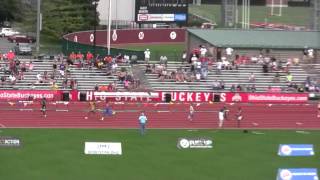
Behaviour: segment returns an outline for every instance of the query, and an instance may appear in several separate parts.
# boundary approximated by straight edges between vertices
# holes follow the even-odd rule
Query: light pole
[[[111,44],[111,31],[112,15],[112,0],[109,0],[108,13],[108,38],[107,45],[108,55],[110,55],[110,51],[111,47],[110,48]]]
[[[96,34],[97,18],[97,8],[98,2],[95,0],[93,0],[92,4],[94,5],[94,30],[93,34],[94,32],[93,37],[94,35],[93,42],[93,54],[95,58],[96,56]]]
[[[37,21],[36,36],[36,54],[39,55],[40,45],[40,36],[41,20],[41,14],[40,10],[41,12],[40,6],[41,8],[41,0],[37,0]]]

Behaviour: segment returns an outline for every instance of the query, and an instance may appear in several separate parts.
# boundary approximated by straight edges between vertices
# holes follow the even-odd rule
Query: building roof
[[[288,31],[254,30],[217,30],[195,29],[188,29],[188,32],[197,37],[213,45],[220,47],[246,48],[261,48],[284,49],[302,49],[307,46],[307,47],[316,49],[320,49],[320,32],[310,31]]]

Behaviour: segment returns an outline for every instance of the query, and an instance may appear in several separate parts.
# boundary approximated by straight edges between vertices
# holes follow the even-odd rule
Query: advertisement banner
[[[122,155],[122,147],[120,142],[85,142],[85,144],[84,153],[86,154],[111,155]]]
[[[137,23],[144,23],[171,22],[186,23],[188,19],[188,1],[184,0],[176,1],[167,1],[169,0],[157,1],[138,0],[136,1],[135,12],[135,19]]]
[[[42,99],[44,97],[48,100],[54,100],[58,99],[60,100],[61,95],[61,91],[42,90],[0,90],[0,101],[21,100],[27,100],[31,99],[36,100]]]
[[[302,94],[296,93],[290,93],[292,94],[286,93],[226,93],[226,102],[234,102],[253,103],[306,103],[308,100],[308,94],[300,93]]]
[[[314,154],[314,149],[312,144],[280,144],[279,146],[278,155],[281,156],[313,156]]]
[[[313,168],[297,168],[295,169],[278,169],[277,180],[318,180],[318,176],[317,169]]]

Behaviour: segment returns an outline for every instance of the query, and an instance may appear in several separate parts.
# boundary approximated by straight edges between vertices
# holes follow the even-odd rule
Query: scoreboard
[[[137,23],[173,23],[186,24],[188,19],[188,0],[136,0],[135,13],[135,19]]]

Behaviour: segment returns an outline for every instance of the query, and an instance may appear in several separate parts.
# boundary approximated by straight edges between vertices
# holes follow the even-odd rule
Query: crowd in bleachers
[[[290,71],[294,65],[294,71],[301,61],[303,61],[314,58],[314,53],[313,49],[307,48],[303,50],[302,54],[298,56],[295,54],[288,58],[283,58],[277,57],[268,49],[264,49],[256,54],[246,54],[245,52],[237,51],[230,47],[224,49],[222,48],[216,48],[208,53],[208,50],[205,46],[201,45],[193,50],[190,55],[187,55],[185,50],[182,55],[182,64],[175,69],[167,67],[167,56],[161,56],[159,62],[160,63],[150,64],[147,60],[146,69],[146,73],[151,74],[156,74],[160,82],[166,81],[167,82],[207,82],[212,85],[212,90],[222,90],[256,92],[256,83],[260,84],[264,82],[268,84],[272,83],[270,87],[267,88],[263,91],[284,92],[306,92],[314,91],[319,92],[319,82],[314,80],[312,81],[301,82],[301,77],[299,77],[299,81],[296,80],[295,74]],[[250,73],[246,82],[242,80],[240,82],[236,81],[232,84],[225,85],[223,78],[221,80],[218,76],[223,77],[224,72],[230,71],[231,72],[226,74],[241,72],[243,72],[238,70],[243,67],[249,67],[252,66],[261,66],[261,72],[258,79],[256,79],[256,75],[252,72]],[[209,73],[216,73],[215,79],[207,79]],[[271,82],[267,80],[271,76],[272,78]],[[211,70],[215,67],[215,71]],[[267,78],[261,77],[262,75]]]

